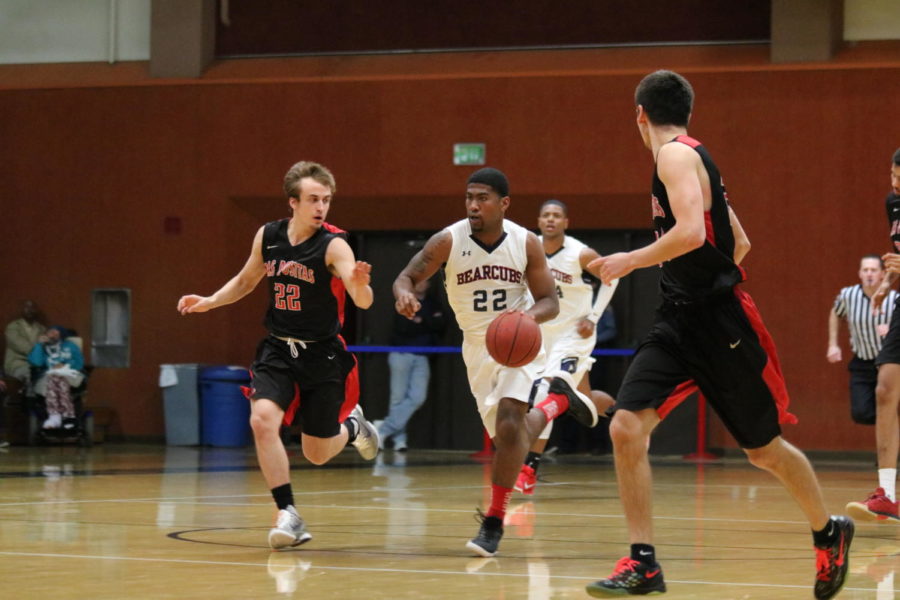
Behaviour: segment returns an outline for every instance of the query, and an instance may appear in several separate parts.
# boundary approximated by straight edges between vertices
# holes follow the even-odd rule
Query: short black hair
[[[563,210],[564,216],[568,217],[568,210],[567,206],[563,201],[556,199],[547,199],[541,204],[540,208],[540,212],[543,212],[544,207],[549,204],[553,204],[558,206]]]
[[[475,183],[478,184],[484,184],[489,186],[498,193],[501,198],[509,195],[509,185],[508,180],[504,173],[495,168],[490,167],[486,167],[476,171],[470,175],[466,185]]]
[[[895,165],[900,166],[900,148],[898,148],[893,155],[893,164]]]
[[[635,104],[642,106],[650,121],[655,125],[673,125],[683,127],[687,126],[691,115],[694,96],[692,86],[684,77],[672,71],[664,70],[658,70],[644,77],[637,87],[635,93]]]
[[[867,259],[874,259],[879,261],[880,268],[884,271],[884,263],[882,257],[876,254],[867,254],[862,257],[860,262]]]

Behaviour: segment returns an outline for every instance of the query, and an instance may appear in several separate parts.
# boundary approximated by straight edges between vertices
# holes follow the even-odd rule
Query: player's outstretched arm
[[[675,226],[648,246],[629,252],[621,252],[601,257],[589,263],[590,272],[608,284],[613,280],[626,276],[634,270],[659,264],[685,254],[703,245],[706,237],[702,186],[697,171],[700,159],[696,152],[686,145],[674,143],[663,145],[657,156],[657,172],[668,193],[670,205],[676,222]]]
[[[182,315],[193,313],[205,312],[215,308],[235,302],[250,293],[265,274],[265,268],[262,258],[262,247],[263,227],[260,227],[255,236],[253,241],[250,255],[242,270],[211,296],[187,295],[180,298],[177,305],[177,309]]]
[[[370,286],[371,265],[365,262],[356,260],[353,252],[346,240],[340,237],[335,237],[329,243],[326,253],[326,265],[333,270],[342,280],[347,291],[357,308],[366,309],[373,304],[373,292]]]
[[[749,239],[741,225],[733,209],[729,205],[729,214],[730,222],[735,242],[734,253],[733,259],[736,264],[740,264],[743,259],[750,250],[751,246]]]
[[[431,237],[424,246],[410,261],[393,282],[393,291],[395,299],[395,308],[398,313],[410,319],[414,318],[416,313],[420,309],[420,304],[416,298],[414,292],[415,285],[430,278],[442,265],[448,261],[453,238],[449,231],[442,230]]]
[[[555,284],[550,271],[542,244],[533,233],[529,232],[526,239],[526,247],[527,263],[525,273],[527,283],[535,304],[524,312],[531,315],[537,323],[543,323],[556,317],[559,312],[559,302]]]

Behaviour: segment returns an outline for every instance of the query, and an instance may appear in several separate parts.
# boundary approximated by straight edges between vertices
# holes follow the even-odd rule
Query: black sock
[[[347,429],[348,433],[348,443],[353,443],[357,437],[359,430],[359,425],[357,421],[354,417],[348,417],[343,424]]]
[[[537,472],[541,459],[541,455],[542,454],[530,451],[526,457],[524,464],[532,468],[536,472]]]
[[[288,483],[271,489],[272,495],[279,510],[285,509],[289,506],[294,505],[294,500],[291,485],[292,484]]]
[[[631,544],[631,559],[641,562],[647,565],[656,565],[655,550],[653,545],[643,544]]]
[[[813,531],[814,546],[825,547],[832,545],[836,540],[839,532],[833,520],[829,519],[828,523],[821,531]]]

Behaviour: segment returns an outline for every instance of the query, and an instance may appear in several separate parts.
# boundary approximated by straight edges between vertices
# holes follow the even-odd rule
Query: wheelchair
[[[84,406],[90,374],[93,369],[91,365],[85,365],[83,369],[85,376],[80,385],[71,389],[75,415],[74,419],[64,419],[62,428],[44,429],[43,424],[48,416],[45,397],[34,392],[25,398],[25,404],[28,417],[28,444],[32,446],[41,445],[53,445],[75,443],[82,447],[89,447],[93,445],[94,430],[94,419],[93,412]],[[36,381],[41,371],[33,366],[32,371],[32,381]],[[80,346],[80,338],[68,338]]]

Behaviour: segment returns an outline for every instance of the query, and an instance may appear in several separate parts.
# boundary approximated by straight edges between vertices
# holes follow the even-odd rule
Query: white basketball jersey
[[[468,219],[463,219],[446,228],[452,235],[452,245],[445,269],[445,282],[449,303],[467,340],[474,336],[483,338],[491,321],[499,314],[509,309],[524,310],[532,304],[525,277],[527,262],[526,243],[528,230],[508,220],[503,221],[504,234],[493,247],[488,247],[473,237]]]
[[[559,339],[559,336],[575,332],[576,323],[591,312],[594,288],[583,280],[580,256],[586,245],[578,240],[565,235],[562,247],[552,255],[547,255],[548,264],[555,284],[560,306],[559,314],[556,318],[541,325],[545,341]]]

